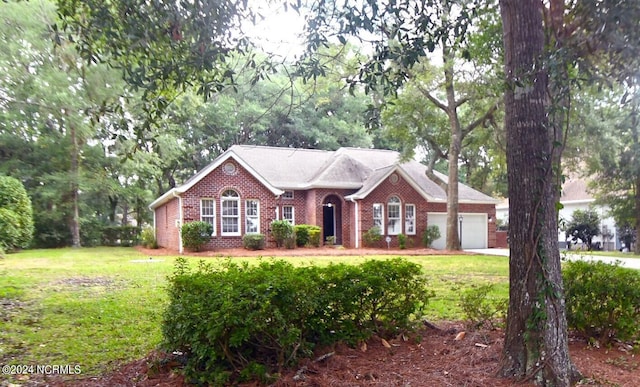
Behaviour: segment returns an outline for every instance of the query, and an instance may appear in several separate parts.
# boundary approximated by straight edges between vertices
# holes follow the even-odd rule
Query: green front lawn
[[[172,272],[175,257],[159,256],[151,259],[132,248],[84,248],[66,249],[30,250],[8,255],[0,263],[0,364],[44,364],[80,365],[83,377],[104,373],[121,364],[143,357],[158,346],[161,341],[161,326],[163,309],[167,300],[165,288],[167,275]],[[508,260],[505,256],[423,256],[406,258],[423,266],[431,288],[437,295],[430,302],[427,317],[430,321],[462,319],[459,302],[461,293],[475,284],[496,283],[496,296],[507,298],[508,292]],[[334,256],[328,257],[290,257],[282,258],[301,265],[347,262],[359,263],[367,259],[380,259],[391,258],[386,256]],[[257,258],[237,258],[245,260],[257,260]]]

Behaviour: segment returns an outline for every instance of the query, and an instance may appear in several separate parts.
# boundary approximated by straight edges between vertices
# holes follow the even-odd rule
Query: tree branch
[[[445,104],[440,101],[435,97],[425,88],[421,85],[417,83],[417,87],[421,94],[422,94],[431,102],[437,107],[447,113],[448,113],[449,109]]]
[[[493,115],[501,102],[500,101],[496,101],[483,115],[463,128],[462,132],[463,138],[479,125],[492,118]]]

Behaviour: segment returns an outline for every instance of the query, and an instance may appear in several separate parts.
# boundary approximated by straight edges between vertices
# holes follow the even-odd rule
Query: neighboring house
[[[614,250],[620,248],[620,243],[617,237],[616,232],[615,221],[608,215],[608,208],[595,204],[595,199],[588,190],[588,181],[582,178],[570,175],[565,181],[562,187],[562,191],[560,201],[563,207],[559,210],[559,223],[558,238],[560,248],[567,248],[567,240],[563,225],[571,221],[573,216],[573,212],[577,210],[594,210],[598,213],[600,220],[600,228],[601,232],[604,230],[610,234],[610,238],[605,238],[601,235],[594,238],[593,243],[599,243],[604,250]],[[496,206],[497,218],[502,220],[508,223],[508,201],[504,201]]]
[[[414,246],[419,246],[422,234],[428,225],[438,225],[442,236],[432,246],[443,249],[446,235],[446,194],[440,186],[426,177],[424,166],[415,161],[401,162],[398,152],[385,150],[345,148],[334,151],[235,145],[225,152],[183,184],[167,192],[152,203],[149,208],[154,211],[154,224],[158,245],[182,251],[180,226],[187,222],[203,220],[213,225],[213,236],[205,248],[212,249],[241,247],[243,234],[261,233],[266,235],[268,243],[273,243],[269,228],[273,220],[287,220],[294,224],[312,224],[322,227],[323,240],[333,236],[336,244],[352,248],[362,247],[362,234],[378,224],[386,241],[389,236],[391,246],[398,246],[398,234],[405,234]],[[459,209],[462,220],[462,245],[466,248],[480,248],[493,247],[495,243],[495,208],[496,200],[463,184],[459,184]],[[447,176],[438,174],[445,182]]]

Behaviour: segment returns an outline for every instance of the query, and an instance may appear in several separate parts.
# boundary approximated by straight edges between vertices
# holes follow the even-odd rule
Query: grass
[[[152,260],[131,248],[83,248],[73,249],[28,250],[0,258],[0,364],[27,364],[38,365],[55,364],[80,366],[84,377],[104,373],[124,363],[143,357],[158,346],[162,340],[161,326],[163,310],[166,304],[166,277],[172,272],[175,257],[157,257]],[[406,257],[410,261],[421,265],[436,297],[430,300],[427,316],[431,321],[463,318],[459,303],[461,292],[477,284],[496,283],[495,296],[507,298],[508,292],[508,260],[505,256],[436,256]],[[292,257],[284,258],[296,264],[360,263],[368,259],[386,259],[390,256],[343,256],[339,257]],[[192,258],[194,262],[201,258]]]
[[[640,258],[640,255],[637,255],[632,252],[621,252],[616,250],[614,251],[591,251],[573,250],[567,252],[578,255],[591,256],[602,256],[622,258],[633,258],[637,259]]]

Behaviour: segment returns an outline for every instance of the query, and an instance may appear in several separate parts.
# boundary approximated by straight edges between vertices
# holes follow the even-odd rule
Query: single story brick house
[[[150,208],[154,213],[154,227],[159,246],[183,251],[180,234],[181,224],[193,221],[206,221],[213,225],[212,237],[205,247],[209,250],[242,247],[242,235],[249,233],[266,234],[268,246],[274,245],[269,228],[273,220],[287,220],[294,224],[312,224],[322,227],[323,240],[332,236],[336,244],[351,248],[362,248],[362,234],[376,225],[380,227],[383,235],[391,238],[390,246],[398,246],[398,234],[405,234],[414,246],[419,246],[422,234],[428,225],[436,225],[440,227],[442,237],[433,244],[437,248],[444,247],[446,227],[446,193],[439,185],[427,178],[424,166],[414,161],[401,162],[399,152],[373,149],[343,148],[333,151],[239,145],[234,145],[183,184],[170,190],[150,204]],[[495,246],[495,211],[496,200],[463,184],[459,184],[459,198],[462,229],[462,243],[464,248],[485,248]],[[439,174],[442,179],[446,181],[446,176]]]

